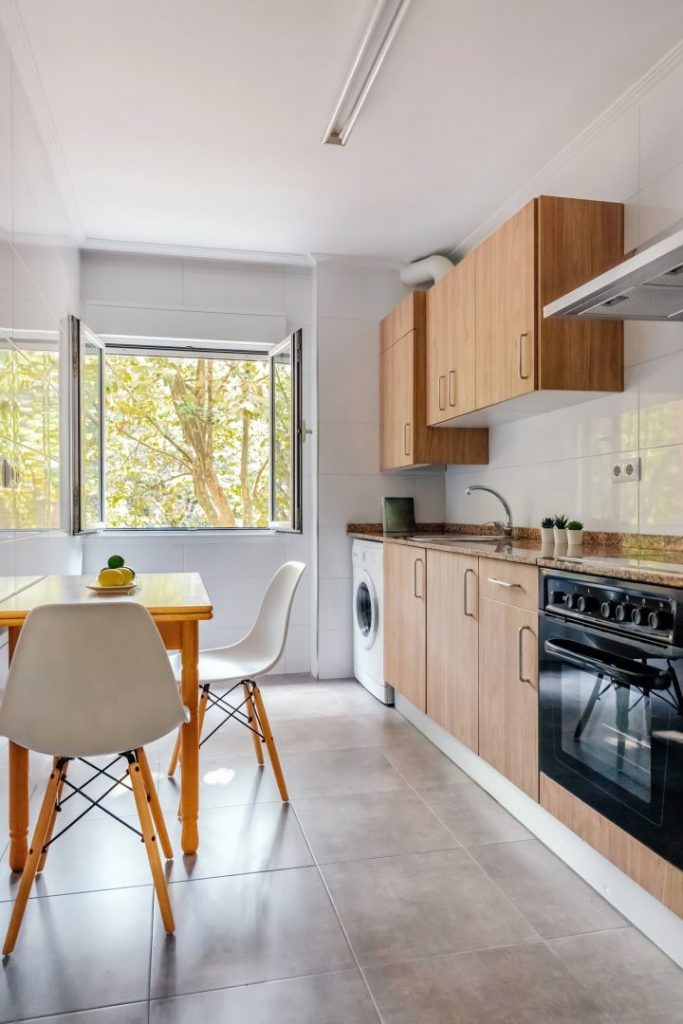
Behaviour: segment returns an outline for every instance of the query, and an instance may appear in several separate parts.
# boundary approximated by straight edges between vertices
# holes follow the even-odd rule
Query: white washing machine
[[[394,705],[394,689],[385,683],[383,673],[383,542],[354,539],[352,549],[353,571],[353,626],[354,672],[355,678],[380,701],[386,704]]]

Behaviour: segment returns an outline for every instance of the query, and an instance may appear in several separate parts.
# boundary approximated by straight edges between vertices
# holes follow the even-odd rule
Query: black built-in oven
[[[593,576],[543,570],[541,581],[539,719],[540,767],[542,772],[674,865],[683,869],[683,591]]]

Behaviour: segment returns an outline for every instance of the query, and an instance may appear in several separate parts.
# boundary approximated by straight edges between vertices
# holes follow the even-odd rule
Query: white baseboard
[[[676,915],[510,782],[490,765],[396,692],[395,709],[433,743],[603,897],[620,913],[679,965],[683,968],[683,920]]]

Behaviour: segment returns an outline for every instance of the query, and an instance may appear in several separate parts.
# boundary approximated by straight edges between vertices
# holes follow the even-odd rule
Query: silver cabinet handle
[[[448,400],[449,406],[454,407],[456,406],[456,372],[454,369],[449,371],[448,380]]]
[[[440,375],[438,379],[438,406],[441,411],[446,410],[446,379],[445,375]]]
[[[514,582],[510,582],[493,577],[489,577],[488,582],[492,583],[499,586],[510,589],[523,589],[522,584]]]
[[[421,600],[424,598],[424,561],[420,558],[416,558],[414,564],[414,597]],[[418,593],[418,586],[417,582],[418,576],[417,568],[418,564],[421,566],[420,579],[420,589]]]
[[[524,332],[519,335],[518,343],[519,349],[519,376],[521,380],[528,380],[530,375],[523,372],[523,360],[524,350],[523,339],[528,337],[528,332]]]
[[[410,445],[408,438],[410,429],[411,429],[411,425],[409,422],[404,424],[404,453],[407,457],[411,454]]]
[[[534,685],[533,680],[524,676],[523,671],[523,637],[525,631],[529,631],[533,635],[533,631],[530,626],[524,625],[518,629],[518,675],[519,681],[527,684]]]
[[[464,615],[468,617],[476,618],[476,613],[468,611],[468,588],[467,584],[468,574],[472,574],[476,578],[476,573],[472,568],[467,568],[464,573],[463,580],[463,601]]]

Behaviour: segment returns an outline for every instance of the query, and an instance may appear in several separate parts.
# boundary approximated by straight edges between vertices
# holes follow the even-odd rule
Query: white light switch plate
[[[641,460],[639,456],[635,458],[629,459],[613,463],[611,470],[612,483],[627,483],[640,481],[641,477]]]

